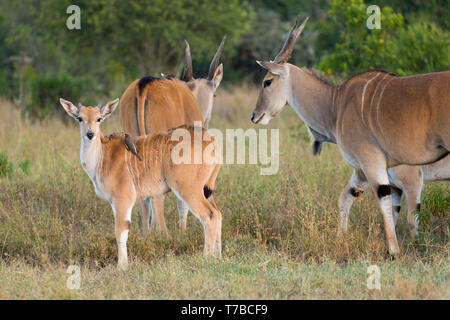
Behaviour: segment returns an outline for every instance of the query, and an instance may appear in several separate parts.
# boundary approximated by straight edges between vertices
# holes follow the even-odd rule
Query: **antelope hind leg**
[[[348,227],[348,222],[350,210],[354,200],[365,190],[367,184],[365,178],[362,174],[358,174],[357,170],[355,168],[348,184],[344,188],[341,193],[339,199],[340,225],[339,224],[338,235],[346,231]]]
[[[181,201],[185,201],[191,211],[201,222],[204,227],[205,236],[204,249],[204,255],[208,256],[212,255],[217,257],[221,256],[221,233],[220,231],[222,218],[221,212],[214,207],[204,196],[202,187],[195,191],[191,189],[178,186],[178,190],[175,188],[171,188]]]

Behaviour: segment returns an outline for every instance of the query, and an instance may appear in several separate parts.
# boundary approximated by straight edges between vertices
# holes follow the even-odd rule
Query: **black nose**
[[[91,132],[89,132],[88,131],[87,136],[90,141],[94,136],[95,135]]]
[[[254,111],[251,116],[251,121],[254,122],[255,115]]]

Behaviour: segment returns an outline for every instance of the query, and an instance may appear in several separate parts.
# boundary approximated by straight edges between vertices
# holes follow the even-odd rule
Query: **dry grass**
[[[172,236],[171,240],[141,237],[137,205],[134,211],[128,249],[132,262],[128,272],[118,272],[115,267],[117,256],[113,228],[113,216],[108,204],[96,197],[91,183],[79,164],[79,135],[77,123],[64,123],[50,120],[34,124],[22,119],[14,107],[5,101],[0,101],[0,151],[7,155],[13,166],[13,173],[0,179],[0,298],[71,299],[82,298],[166,298],[170,299],[197,298],[340,299],[393,298],[448,299],[449,261],[448,235],[442,231],[447,229],[449,208],[444,208],[444,218],[422,231],[418,240],[414,242],[408,236],[406,217],[402,213],[397,230],[402,254],[394,261],[389,261],[381,216],[371,193],[355,203],[351,213],[350,232],[339,238],[336,233],[338,222],[337,198],[351,173],[335,146],[326,145],[319,158],[313,157],[305,129],[296,115],[287,107],[268,128],[280,128],[280,170],[276,176],[259,176],[259,165],[224,165],[217,183],[216,201],[223,214],[223,260],[215,261],[200,257],[203,235],[201,225],[190,215],[188,223],[188,232],[183,235],[178,234],[175,196],[166,197],[166,217]],[[219,90],[211,128],[251,128],[250,115],[256,100],[257,90],[249,85],[229,91]],[[366,267],[375,263],[381,268],[382,290],[375,292],[366,289]],[[66,286],[66,267],[72,264],[80,265],[82,272],[81,290],[70,291]],[[103,127],[105,133],[119,130],[117,113]],[[30,175],[25,175],[18,165],[24,159],[31,159]],[[450,191],[448,183],[437,183],[437,187],[448,199]],[[426,186],[423,197],[433,197],[433,190]]]

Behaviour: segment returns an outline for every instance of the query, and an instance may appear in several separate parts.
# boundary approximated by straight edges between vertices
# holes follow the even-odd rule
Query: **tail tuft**
[[[313,147],[313,155],[315,156],[320,155],[320,154],[322,147],[322,142],[316,140],[315,142],[314,140]]]

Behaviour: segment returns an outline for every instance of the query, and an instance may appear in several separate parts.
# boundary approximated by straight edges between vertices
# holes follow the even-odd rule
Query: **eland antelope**
[[[188,141],[179,142],[171,139],[175,129],[164,132],[158,132],[142,137],[133,138],[127,134],[117,134],[107,137],[103,136],[100,130],[100,125],[114,110],[119,103],[119,99],[107,103],[103,108],[95,107],[76,106],[64,99],[60,99],[60,103],[68,114],[79,122],[81,137],[80,159],[82,166],[94,185],[96,194],[111,205],[115,220],[115,234],[118,247],[118,264],[120,268],[126,268],[128,262],[126,245],[131,221],[131,214],[134,203],[137,199],[160,198],[171,189],[179,199],[188,205],[189,209],[198,217],[204,227],[205,237],[204,254],[220,256],[221,250],[221,213],[213,200],[212,191],[215,185],[215,181],[220,168],[220,153],[219,146],[213,137],[209,136],[203,128],[184,127],[190,137]],[[201,146],[203,157],[209,156],[210,161],[203,161],[196,165],[194,161],[176,164],[172,159],[174,149],[180,143],[187,143],[188,147]],[[200,135],[195,131],[199,129]]]
[[[223,65],[219,63],[226,37],[224,37],[211,62],[207,79],[194,79],[193,75],[191,54],[189,45],[186,40],[185,56],[186,62],[181,81],[168,75],[162,78],[147,76],[136,80],[126,89],[121,98],[120,111],[120,122],[123,130],[135,136],[142,136],[153,132],[167,130],[182,125],[194,125],[194,122],[201,122],[207,129],[209,123],[215,93],[223,77]],[[168,232],[164,217],[164,197],[140,202],[142,223],[145,234],[149,234],[151,229],[159,229],[168,237]],[[178,201],[178,208],[181,230],[186,230],[188,207],[183,202]],[[149,223],[151,213],[151,227]]]
[[[450,150],[450,71],[446,71],[403,77],[399,77],[385,71],[371,70],[354,75],[341,85],[333,86],[320,79],[307,69],[298,67],[287,62],[290,57],[296,41],[302,32],[308,18],[297,29],[297,21],[292,28],[284,45],[273,61],[257,62],[268,71],[264,78],[256,106],[251,118],[252,122],[266,124],[280,112],[287,102],[305,123],[313,135],[320,136],[323,141],[336,143],[343,157],[357,172],[361,172],[375,193],[383,216],[386,235],[390,254],[394,255],[400,252],[396,235],[391,199],[391,188],[387,169],[401,164],[422,165],[433,163],[448,155]],[[360,181],[356,178],[355,186],[359,186]]]

